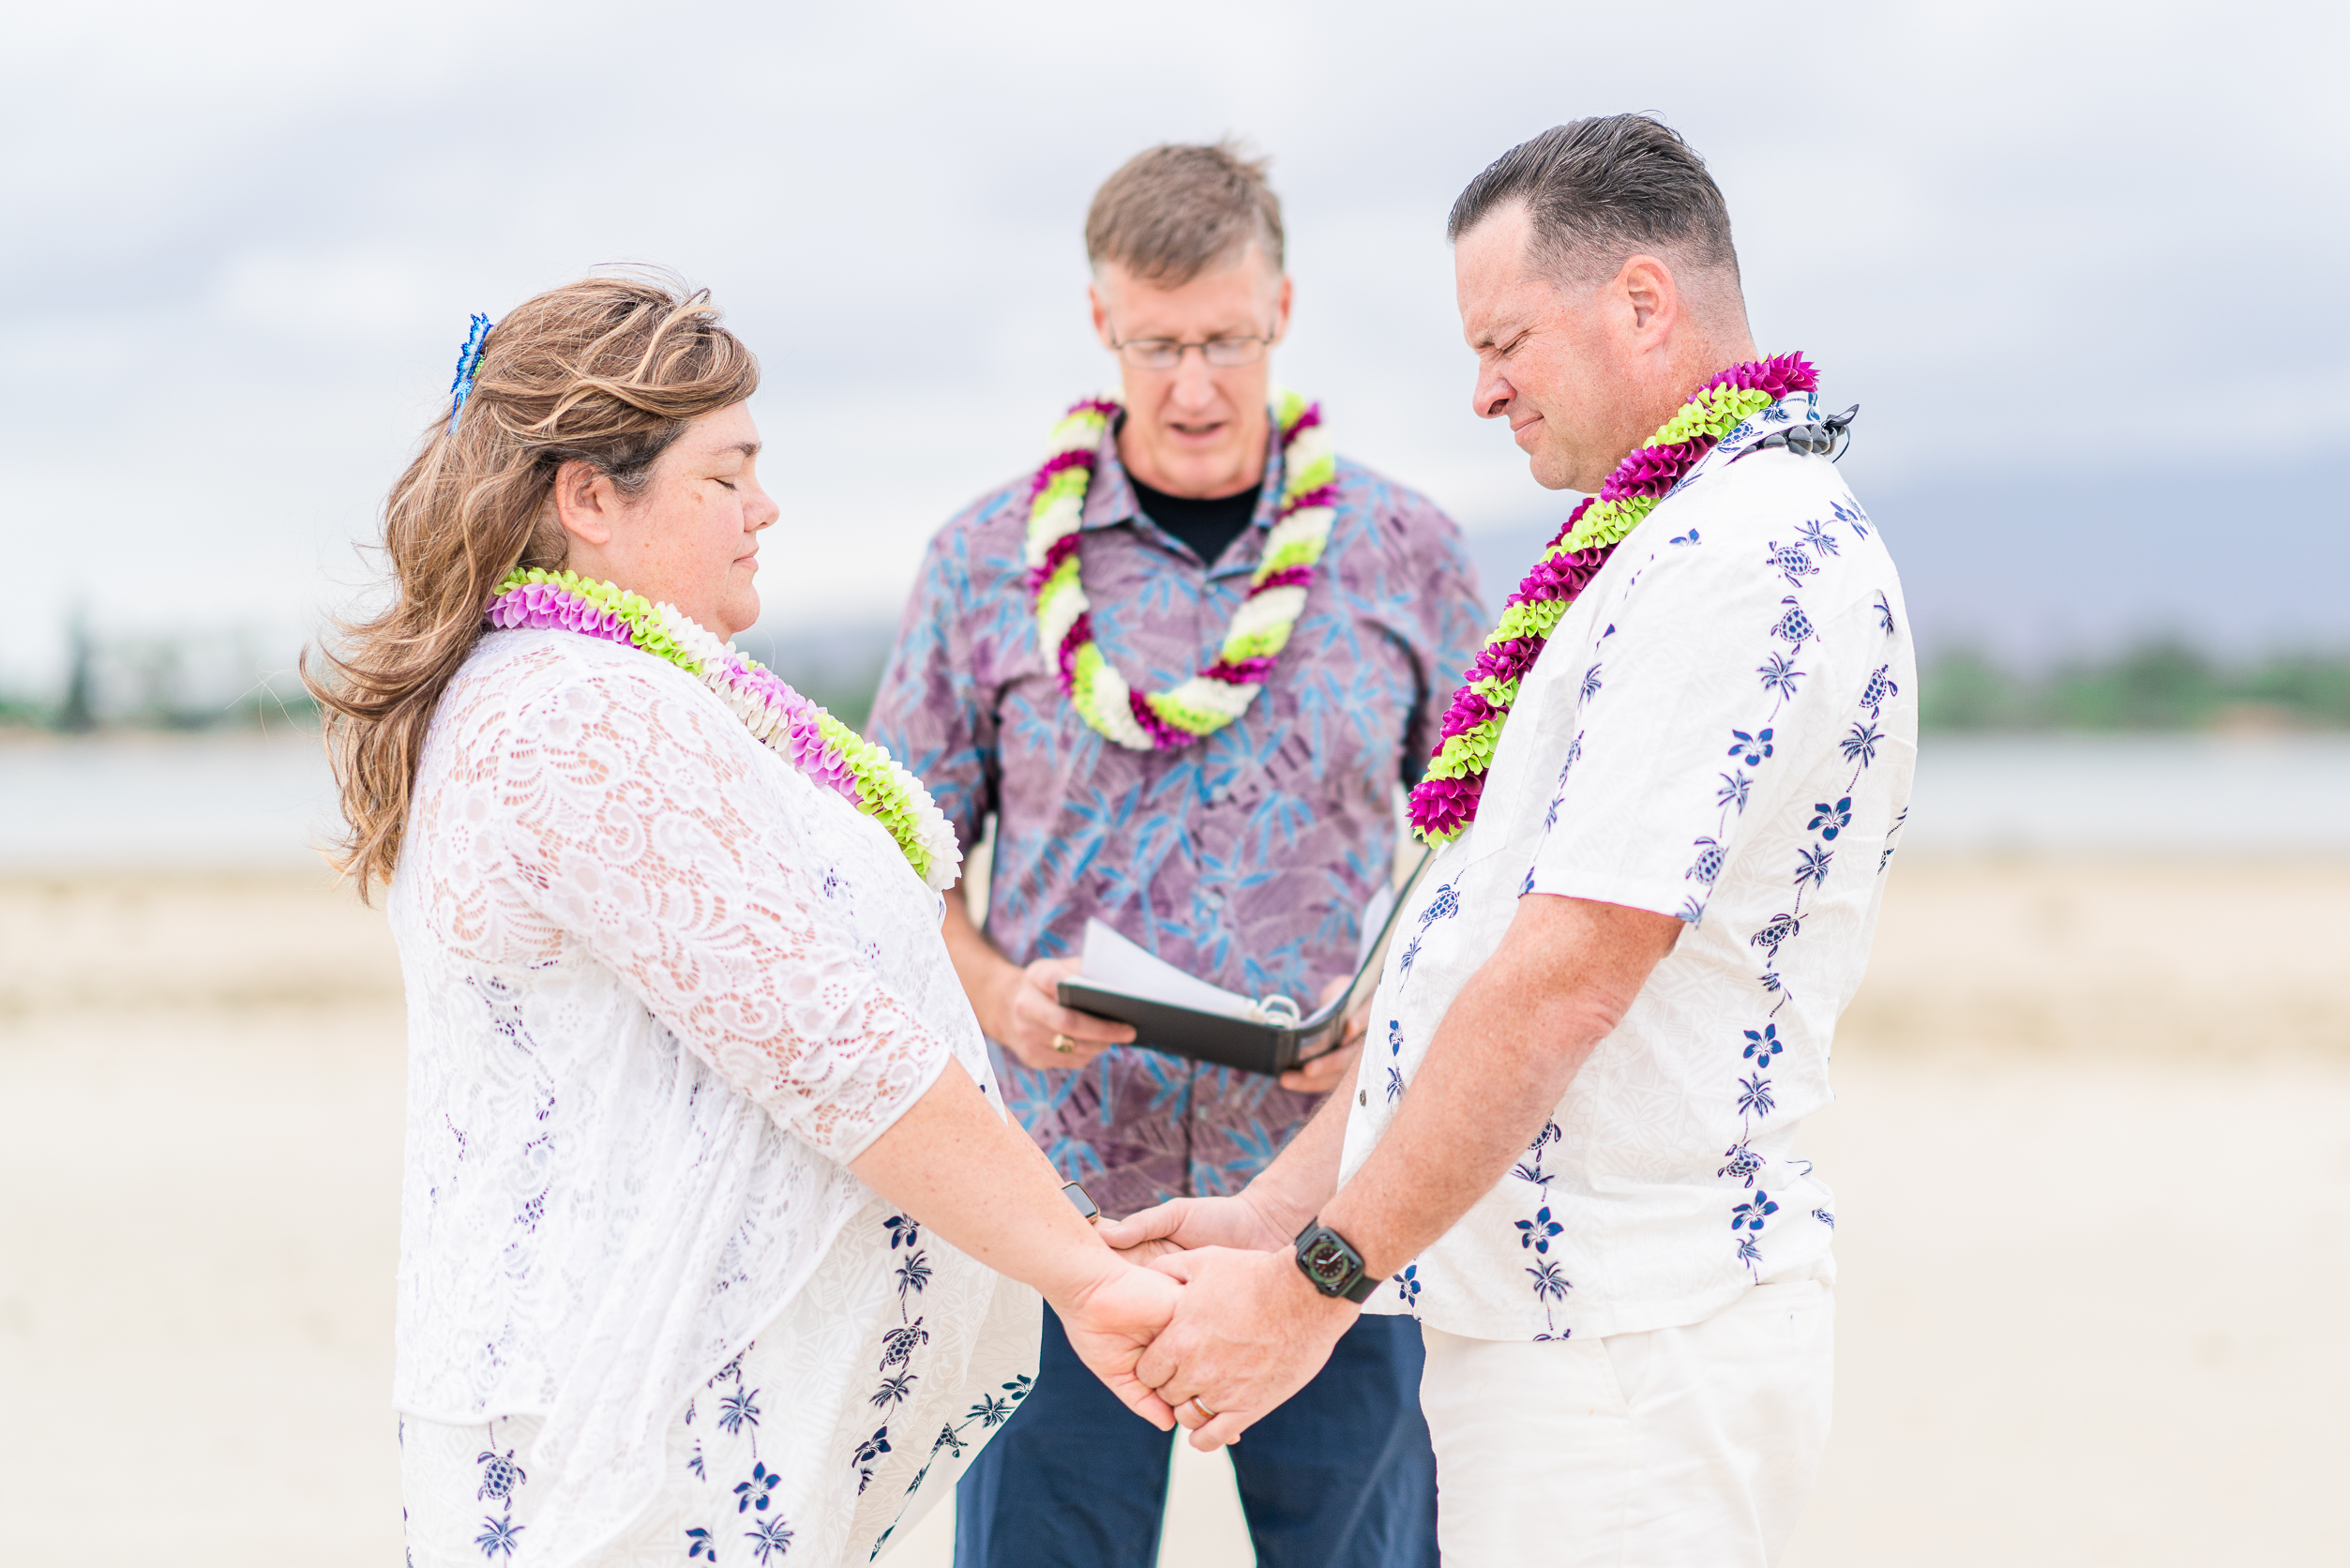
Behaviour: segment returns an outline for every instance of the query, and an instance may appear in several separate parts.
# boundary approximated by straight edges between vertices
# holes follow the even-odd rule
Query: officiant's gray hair
[[[1577,120],[1551,128],[1504,153],[1469,183],[1451,209],[1446,237],[1454,242],[1501,207],[1523,202],[1529,214],[1534,258],[1544,273],[1561,281],[1584,286],[1611,278],[1628,257],[1643,251],[1657,254],[1669,264],[1724,269],[1734,286],[1739,275],[1726,204],[1699,155],[1672,128],[1647,115],[1628,113]]]

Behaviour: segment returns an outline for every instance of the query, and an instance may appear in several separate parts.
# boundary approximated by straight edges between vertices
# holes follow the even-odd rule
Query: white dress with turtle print
[[[971,1455],[1025,1394],[1035,1366],[1039,1309],[1033,1291],[995,1275],[874,1196],[846,1167],[955,1061],[1000,1105],[984,1043],[939,935],[941,906],[879,825],[784,763],[693,678],[645,654],[557,629],[489,633],[435,710],[389,904],[411,1010],[411,1066],[396,1379],[409,1560],[414,1566],[866,1562],[950,1488]]]

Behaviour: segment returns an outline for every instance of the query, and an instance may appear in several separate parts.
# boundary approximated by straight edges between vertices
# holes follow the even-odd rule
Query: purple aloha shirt
[[[1036,641],[1023,568],[1027,479],[996,490],[952,520],[933,540],[866,732],[924,779],[968,848],[991,812],[999,818],[986,932],[1015,963],[1076,954],[1092,915],[1183,970],[1251,996],[1282,993],[1306,1002],[1354,963],[1360,912],[1390,871],[1396,847],[1393,790],[1417,777],[1453,689],[1485,629],[1471,569],[1456,525],[1428,501],[1340,457],[1333,526],[1302,616],[1267,687],[1243,716],[1203,741],[1167,752],[1130,752],[1088,729],[1061,693]],[[1068,1179],[1083,1180],[1106,1212],[1126,1214],[1173,1196],[1233,1193],[1267,1165],[1319,1103],[1264,1077],[1124,1047],[1075,1070],[1031,1070],[994,1048],[1007,1101]],[[1082,576],[1100,648],[1135,686],[1166,690],[1208,662],[1249,583],[1283,479],[1274,446],[1255,521],[1212,567],[1139,513],[1108,431],[1082,520]]]

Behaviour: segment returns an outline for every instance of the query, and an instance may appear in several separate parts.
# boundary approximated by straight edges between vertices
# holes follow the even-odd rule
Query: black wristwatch
[[[1362,1256],[1343,1237],[1316,1220],[1310,1221],[1295,1237],[1295,1262],[1318,1292],[1327,1297],[1342,1297],[1360,1305],[1377,1290],[1379,1280],[1365,1274]]]

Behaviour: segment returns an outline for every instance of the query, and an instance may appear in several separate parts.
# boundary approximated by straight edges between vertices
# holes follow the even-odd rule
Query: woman
[[[603,277],[539,295],[468,340],[452,402],[386,503],[391,604],[347,633],[317,682],[351,832],[342,867],[366,888],[386,880],[411,1011],[411,1072],[396,1382],[412,1563],[862,1562],[940,1496],[1026,1390],[1035,1364],[1039,1291],[1081,1334],[1089,1365],[1162,1427],[1170,1416],[1131,1369],[1181,1288],[1102,1246],[1038,1150],[1008,1122],[939,928],[957,852],[919,785],[725,641],[756,620],[759,536],[778,513],[756,478],[755,361],[706,300],[657,281]]]

